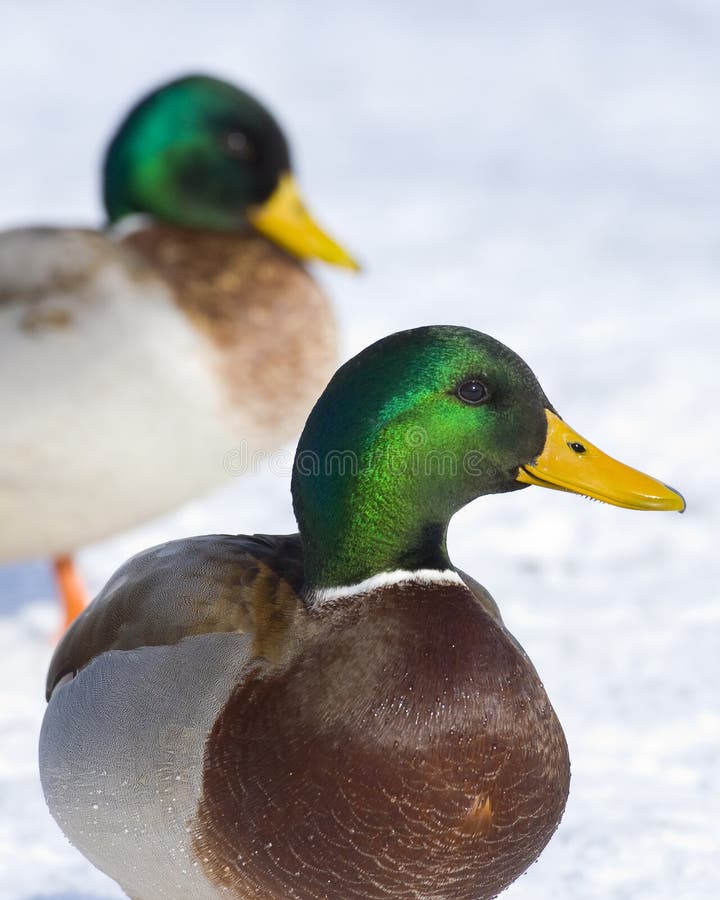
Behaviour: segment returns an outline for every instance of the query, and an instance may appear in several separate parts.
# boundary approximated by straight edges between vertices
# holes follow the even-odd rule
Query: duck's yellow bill
[[[521,482],[576,493],[624,508],[640,510],[670,510],[684,512],[685,502],[681,494],[659,481],[617,461],[595,447],[574,431],[552,411],[546,410],[548,429],[544,448],[534,464],[522,466],[516,479]]]
[[[287,172],[280,176],[278,186],[268,200],[261,206],[251,211],[249,218],[252,225],[264,235],[300,259],[316,258],[332,264],[356,270],[360,269],[359,264],[337,243],[324,232],[314,221],[303,202],[294,178],[291,173]]]

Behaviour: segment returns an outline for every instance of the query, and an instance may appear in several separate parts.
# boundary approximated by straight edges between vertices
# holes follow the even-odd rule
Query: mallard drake
[[[315,224],[302,202],[294,180],[286,137],[268,110],[246,92],[215,78],[191,75],[161,86],[132,108],[109,145],[104,164],[104,199],[109,225],[106,230],[27,228],[0,233],[0,522],[0,562],[34,556],[54,556],[69,619],[84,605],[69,554],[79,547],[157,515],[221,483],[226,476],[224,455],[245,443],[248,452],[276,448],[299,432],[309,409],[336,366],[336,326],[329,301],[300,262],[312,257],[356,269],[354,260]]]
[[[377,342],[339,369],[309,416],[297,452],[291,485],[299,536],[206,536],[171,542],[140,553],[123,566],[68,632],[52,659],[47,684],[49,702],[40,737],[40,771],[49,810],[74,845],[134,898],[370,899],[392,897],[480,900],[496,896],[536,859],[560,822],[569,787],[568,751],[561,727],[531,661],[505,627],[488,591],[451,564],[446,547],[447,524],[455,511],[477,497],[537,485],[579,493],[631,509],[684,510],[684,500],[675,490],[608,457],[565,424],[522,359],[494,339],[466,328],[437,326],[404,331]]]

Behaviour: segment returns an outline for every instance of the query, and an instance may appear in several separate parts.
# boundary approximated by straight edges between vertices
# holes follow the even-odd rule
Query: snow
[[[455,322],[487,331],[512,346],[530,363],[552,401],[575,429],[606,451],[682,489],[689,504],[685,516],[631,513],[536,488],[476,502],[455,517],[449,538],[453,560],[487,585],[542,676],[568,737],[573,767],[570,801],[560,829],[540,860],[504,895],[510,900],[687,900],[717,895],[720,889],[719,774],[720,567],[716,547],[718,500],[717,342],[720,335],[720,125],[720,6],[710,0],[469,3],[212,2],[43,3],[35,0],[3,8],[0,98],[0,224],[97,222],[97,159],[111,127],[130,100],[163,78],[193,69],[216,71],[260,93],[287,126],[305,193],[321,221],[368,264],[361,278],[317,269],[338,305],[347,356],[391,330],[434,322]],[[44,707],[43,682],[58,616],[47,565],[41,561],[0,569],[0,898],[112,898],[120,891],[69,846],[45,809],[37,775],[36,742]],[[130,534],[82,550],[80,567],[95,590],[129,552],[188,532],[292,530],[285,456],[209,497]]]

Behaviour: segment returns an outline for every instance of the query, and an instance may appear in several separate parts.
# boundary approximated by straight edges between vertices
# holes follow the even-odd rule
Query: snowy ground
[[[100,4],[23,2],[3,5],[0,39],[0,224],[97,222],[96,164],[103,141],[127,102],[161,78],[192,69],[218,71],[258,91],[275,109],[292,135],[302,184],[320,218],[368,263],[363,278],[318,272],[337,301],[348,355],[384,333],[419,324],[454,321],[494,334],[525,356],[563,416],[604,449],[684,490],[689,505],[686,516],[632,513],[537,489],[479,501],[456,516],[449,541],[454,560],[484,582],[499,601],[507,622],[536,664],[565,728],[573,762],[572,792],[563,824],[539,862],[505,894],[509,900],[686,900],[716,896],[720,890],[719,776],[720,568],[716,546],[718,503],[717,343],[720,338],[720,53],[720,6],[713,0],[464,3],[210,2],[188,6],[162,0]],[[120,892],[68,845],[45,809],[38,781],[35,746],[44,706],[42,685],[58,613],[44,562],[0,569],[0,898],[117,898]],[[286,531],[292,529],[287,480],[265,469],[162,521],[83,551],[79,562],[95,590],[129,552],[169,537],[211,531]]]

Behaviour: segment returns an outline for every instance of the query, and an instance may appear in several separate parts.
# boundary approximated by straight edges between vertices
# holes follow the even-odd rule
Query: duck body
[[[0,521],[13,524],[0,532],[0,561],[64,553],[160,514],[216,486],[250,466],[253,455],[280,446],[300,430],[305,413],[332,373],[336,355],[336,328],[329,300],[298,261],[260,235],[198,231],[158,223],[134,230],[126,236],[76,229],[20,229],[0,234],[0,408],[4,422],[0,434]],[[295,386],[292,401],[284,388],[290,381]]]
[[[51,811],[72,841],[132,897],[379,898],[383,897],[490,898],[511,882],[539,855],[560,821],[568,790],[569,761],[563,732],[533,666],[488,605],[457,573],[394,573],[350,595],[301,597],[302,553],[298,538],[208,537],[164,545],[132,559],[95,602],[106,626],[120,608],[126,634],[105,630],[105,647],[52,695],[41,738],[43,785]],[[132,620],[157,621],[149,608],[141,615],[133,603],[161,573],[156,595],[194,597],[197,608],[214,609],[216,632],[174,635],[174,643],[156,646],[150,633],[134,632],[135,649],[120,650]],[[91,616],[78,620],[66,639],[76,648],[57,660],[48,686],[73,659],[99,648]],[[260,590],[276,618],[261,625],[246,601]],[[206,585],[226,585],[230,576],[238,588],[234,603],[223,603]],[[179,613],[173,618],[191,633],[200,623]],[[206,595],[197,602],[198,572]]]
[[[229,83],[205,75],[191,75],[163,84],[131,107],[108,145],[103,168],[103,197],[107,218],[107,230],[27,228],[0,233],[0,521],[13,523],[0,531],[0,561],[51,554],[68,624],[87,601],[70,556],[75,549],[166,511],[214,487],[251,467],[255,451],[271,453],[293,437],[332,370],[337,353],[334,317],[327,299],[301,264],[310,257],[356,269],[357,263],[316,224],[303,203],[292,172],[288,142],[277,121],[257,99]]]
[[[299,536],[197,537],[156,547],[131,559],[76,621],[57,648],[47,679],[48,706],[40,739],[40,773],[49,809],[74,845],[134,898],[217,898],[360,900],[389,897],[485,900],[498,894],[535,860],[559,824],[569,788],[568,752],[560,725],[531,661],[507,630],[488,591],[452,566],[445,543],[452,513],[477,496],[522,489],[531,483],[578,492],[635,509],[684,509],[683,497],[665,485],[602,454],[557,416],[526,363],[497,341],[468,329],[437,326],[398,333],[372,345],[337,371],[309,415],[298,445],[291,486]]]

